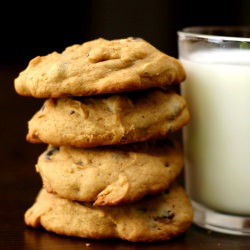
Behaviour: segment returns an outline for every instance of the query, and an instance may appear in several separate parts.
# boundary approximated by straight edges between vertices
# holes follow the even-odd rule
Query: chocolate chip
[[[172,220],[175,216],[174,212],[173,212],[170,210],[169,210],[165,213],[163,214],[165,215],[154,217],[154,221],[160,222],[164,223],[165,221]]]
[[[53,148],[47,151],[45,157],[46,160],[51,160],[51,156],[56,152],[58,152],[60,148],[58,147],[53,147]]]
[[[169,167],[170,166],[169,162],[167,162],[163,165],[166,167]]]
[[[83,166],[83,164],[82,160],[77,161],[75,164],[81,166]]]

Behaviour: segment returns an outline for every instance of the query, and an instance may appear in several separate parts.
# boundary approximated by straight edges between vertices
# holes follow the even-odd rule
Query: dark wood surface
[[[119,240],[106,240],[101,241],[60,236],[48,232],[27,227],[24,223],[23,218],[24,213],[33,203],[36,195],[42,184],[39,176],[35,171],[35,166],[38,156],[45,150],[45,145],[30,144],[25,141],[25,137],[27,129],[27,121],[40,106],[44,100],[37,100],[27,97],[21,97],[16,94],[13,87],[13,81],[22,67],[13,65],[0,67],[0,102],[1,106],[0,149],[1,162],[0,171],[0,240],[0,250],[11,249],[43,250],[64,249],[94,249],[98,250],[105,249],[129,250],[140,249],[150,249],[154,250],[161,249],[183,250],[187,249],[191,250],[211,250],[220,249],[231,250],[235,249],[240,250],[250,250],[250,237],[246,237],[234,236],[212,232],[197,227],[193,225],[185,234],[171,241],[158,243],[132,243]]]

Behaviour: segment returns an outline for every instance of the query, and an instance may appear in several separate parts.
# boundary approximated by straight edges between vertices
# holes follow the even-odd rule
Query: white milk
[[[180,58],[187,72],[187,80],[181,84],[182,93],[188,102],[191,115],[191,120],[188,126],[184,127],[184,145],[186,157],[186,186],[189,194],[193,200],[206,205],[221,212],[250,215],[250,52],[245,50],[243,51],[237,50],[232,59],[226,52],[220,51],[207,52],[192,55],[191,61]],[[206,63],[208,61],[214,62],[212,64]]]

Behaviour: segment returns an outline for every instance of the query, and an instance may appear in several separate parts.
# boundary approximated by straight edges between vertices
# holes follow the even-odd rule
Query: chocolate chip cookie
[[[179,60],[160,51],[144,40],[140,38],[129,38],[110,40],[100,38],[80,44],[77,44],[67,47],[62,53],[54,52],[44,56],[38,56],[30,61],[26,69],[23,70],[15,80],[14,84],[16,92],[21,95],[39,98],[56,98],[70,96],[83,96],[110,93],[114,93],[141,89],[166,86],[176,83],[182,82],[186,77],[185,72]]]
[[[147,195],[151,195],[159,193],[168,188],[169,186],[181,172],[184,162],[182,149],[177,141],[171,140],[159,140],[159,141],[139,143],[117,146],[108,146],[89,148],[58,147],[50,146],[45,152],[41,154],[36,165],[36,169],[42,177],[44,186],[49,192],[56,193],[60,196],[72,200],[92,202],[97,206],[108,206],[134,202]]]
[[[187,124],[190,118],[185,99],[180,95],[172,91],[166,91],[158,89],[136,91],[110,95],[104,95],[92,97],[51,99],[47,99],[42,108],[28,121],[28,126],[27,141],[34,143],[45,143],[55,145],[60,145],[78,147],[93,147],[105,145],[116,145],[125,144],[167,137]]]
[[[44,188],[40,191],[35,202],[25,213],[25,222],[28,226],[35,227],[43,227],[48,231],[63,235],[78,237],[97,239],[118,238],[133,242],[151,242],[169,240],[183,233],[188,229],[192,222],[193,215],[193,211],[191,203],[184,190],[180,185],[173,183],[170,188],[161,194],[150,197],[146,197],[134,203],[112,207],[106,206],[100,207],[94,206],[90,203],[77,202],[62,198],[54,194],[50,194]]]

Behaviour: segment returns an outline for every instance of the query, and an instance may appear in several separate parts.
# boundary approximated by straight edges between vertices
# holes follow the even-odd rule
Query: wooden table
[[[36,100],[32,98],[17,96],[13,88],[13,81],[20,69],[20,66],[0,66],[0,86],[1,124],[0,131],[1,135],[0,148],[1,163],[0,172],[0,198],[1,202],[0,217],[0,249],[5,250],[9,249],[46,250],[61,249],[65,250],[90,249],[102,250],[107,249],[127,250],[142,249],[150,249],[155,250],[160,249],[183,250],[187,249],[191,250],[213,250],[220,249],[231,250],[235,249],[240,250],[250,250],[250,237],[234,236],[212,232],[193,226],[183,235],[171,241],[158,243],[132,243],[119,240],[105,240],[100,241],[94,240],[74,238],[61,236],[41,230],[30,228],[25,225],[23,219],[24,212],[33,204],[35,197],[41,186],[40,176],[35,171],[35,165],[38,157],[43,151],[46,145],[30,144],[25,141],[25,137],[27,129],[27,121],[40,106],[43,100]]]

